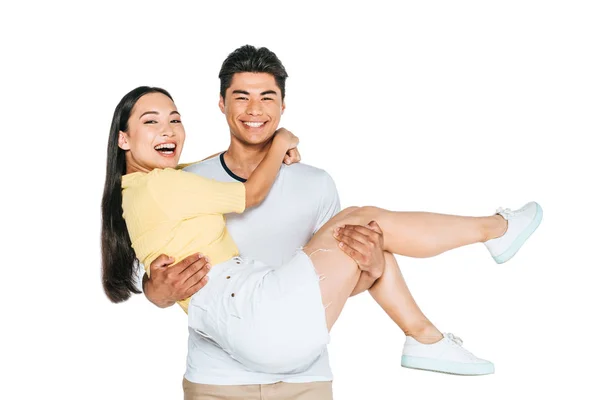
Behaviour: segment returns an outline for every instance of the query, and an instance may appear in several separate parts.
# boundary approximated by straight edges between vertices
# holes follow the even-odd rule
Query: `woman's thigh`
[[[327,326],[329,330],[338,318],[344,306],[357,284],[361,272],[355,261],[340,249],[337,240],[333,237],[334,229],[339,226],[346,224],[366,224],[370,214],[369,209],[365,208],[352,207],[343,210],[329,221],[318,231],[304,248],[305,253],[310,257],[317,273],[321,278],[320,284],[322,301],[326,309]]]

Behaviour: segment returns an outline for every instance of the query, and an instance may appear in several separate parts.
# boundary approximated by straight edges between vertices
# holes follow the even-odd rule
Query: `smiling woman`
[[[134,106],[125,130],[119,130],[118,146],[126,152],[127,173],[138,172],[149,172],[155,168],[176,168],[185,138],[185,133],[181,121],[181,117],[171,97],[163,92],[151,92],[141,97]]]
[[[128,171],[130,163],[134,161],[129,151],[123,151],[122,146],[138,149],[124,142],[131,135],[130,123],[135,124],[130,118],[139,100],[146,95],[160,95],[173,103],[171,95],[165,89],[145,87],[140,87],[133,90],[123,97],[116,108],[113,117],[108,141],[106,177],[102,202],[102,234],[101,238],[103,274],[102,279],[104,290],[111,301],[116,302],[127,300],[132,293],[140,293],[135,284],[134,272],[137,268],[135,252],[131,246],[131,242],[122,213],[122,195],[121,190],[122,178]]]

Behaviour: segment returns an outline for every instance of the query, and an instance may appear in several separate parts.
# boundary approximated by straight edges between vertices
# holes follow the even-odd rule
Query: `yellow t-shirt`
[[[240,182],[219,182],[180,170],[168,169],[155,169],[149,173],[136,172],[122,176],[123,214],[136,256],[143,264],[148,274],[150,263],[162,253],[175,258],[175,263],[192,254],[198,252],[207,256],[214,266],[239,254],[238,249],[226,228],[224,214],[233,212],[240,213],[245,210],[245,185]],[[178,302],[186,312],[190,298]]]

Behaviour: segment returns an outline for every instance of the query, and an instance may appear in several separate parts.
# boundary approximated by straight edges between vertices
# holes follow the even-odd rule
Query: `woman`
[[[455,223],[467,218],[427,213],[398,213],[371,207],[345,209],[323,226],[289,263],[276,269],[254,261],[253,269],[246,267],[225,227],[223,214],[242,211],[261,202],[268,193],[287,151],[297,145],[297,138],[285,130],[276,134],[268,154],[247,182],[217,182],[173,169],[177,166],[185,138],[179,115],[170,95],[163,89],[140,87],[127,94],[116,108],[109,138],[106,186],[103,201],[103,281],[106,293],[113,302],[123,301],[136,291],[133,281],[133,268],[136,257],[147,266],[159,254],[171,254],[178,260],[198,251],[211,258],[213,266],[207,286],[193,297],[180,303],[189,315],[189,326],[214,341],[233,357],[252,370],[276,373],[296,372],[305,369],[321,354],[329,340],[329,331],[339,316],[346,301],[356,286],[361,272],[354,261],[341,250],[332,234],[336,227],[347,224],[364,225],[374,220],[379,223],[384,235],[384,250],[399,254],[414,253],[412,240],[402,233],[401,227],[409,220],[423,224],[438,224],[469,230],[468,225]],[[530,203],[516,213],[504,211],[485,220],[498,232],[486,244],[498,263],[511,258],[542,220],[542,209],[535,203]],[[441,240],[433,237],[427,245],[438,253],[481,240],[475,232],[470,236],[459,230]],[[471,373],[489,373],[492,364],[482,359]]]

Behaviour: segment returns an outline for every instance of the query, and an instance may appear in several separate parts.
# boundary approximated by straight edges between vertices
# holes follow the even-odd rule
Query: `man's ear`
[[[281,114],[283,114],[285,109],[286,108],[285,103],[286,102],[282,101],[281,112]]]
[[[220,95],[219,98],[219,107],[222,113],[225,114],[225,108],[224,99],[222,95]]]
[[[130,146],[128,142],[127,134],[125,132],[121,131],[119,131],[118,146],[123,150],[130,150]]]

